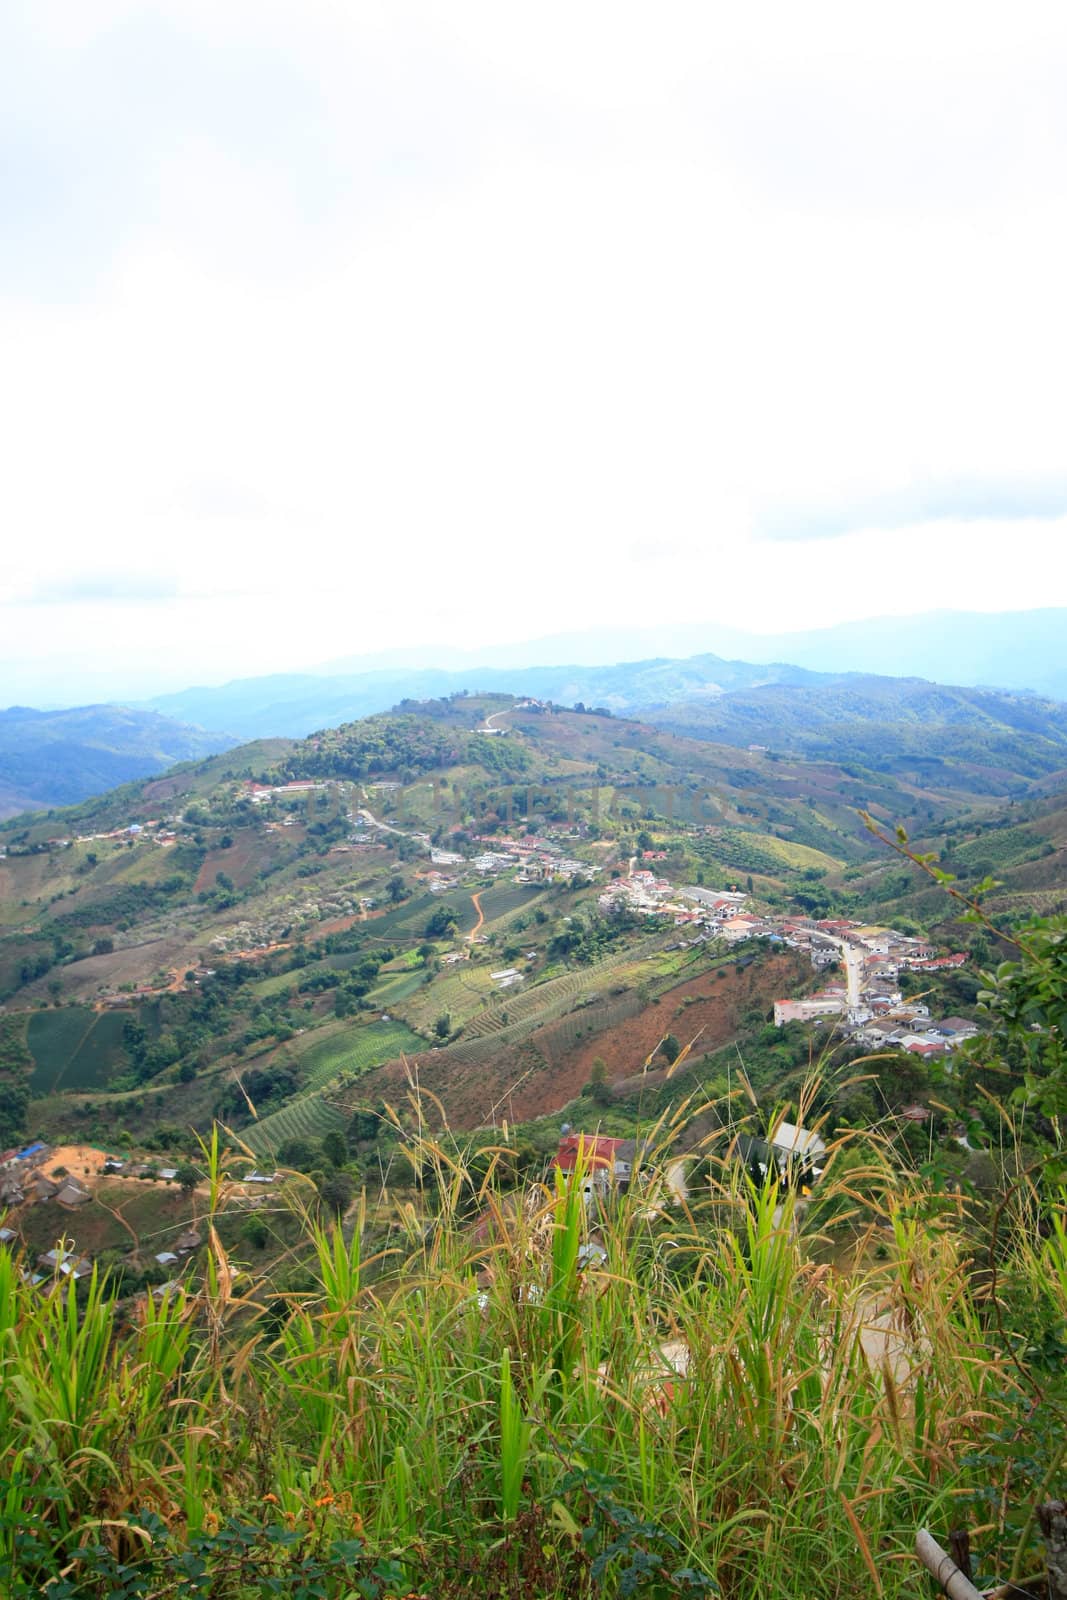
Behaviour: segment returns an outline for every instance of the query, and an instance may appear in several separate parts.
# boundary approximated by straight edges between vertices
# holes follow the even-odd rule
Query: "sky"
[[[1067,317],[1067,10],[1058,4],[761,4],[471,0],[172,0],[4,0],[0,24],[0,705],[122,697],[386,652],[471,651],[586,629],[704,623],[769,632],[889,614],[1067,605]]]

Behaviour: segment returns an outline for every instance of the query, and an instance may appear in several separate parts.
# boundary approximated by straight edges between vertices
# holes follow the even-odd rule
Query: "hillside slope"
[[[157,711],[110,705],[95,705],[56,711],[40,711],[19,706],[0,711],[0,819],[28,810],[70,805],[184,761],[196,760],[236,744],[234,736],[187,725]]]
[[[746,894],[755,907],[828,915],[842,903],[880,907],[913,892],[864,826],[859,811],[954,846],[964,862],[990,838],[1017,852],[1019,868],[1065,876],[1059,855],[1048,864],[1038,797],[1017,808],[1023,836],[1015,840],[1001,810],[968,794],[846,764],[764,754],[690,738],[641,722],[500,696],[456,696],[345,724],[300,741],[258,741],[123,787],[73,808],[0,824],[0,1002],[19,1038],[14,1072],[26,1094],[10,1143],[30,1126],[108,1141],[117,1127],[137,1136],[224,1119],[262,1147],[339,1128],[358,1099],[402,1094],[408,1072],[418,1071],[456,1117],[484,1121],[510,1095],[514,1113],[534,1114],[575,1093],[603,1057],[611,1077],[632,1075],[660,1033],[721,1043],[746,1009],[762,1018],[774,990],[712,971],[722,954],[694,936],[685,907],[618,911],[614,884],[641,873],[673,898],[687,886]]]
[[[800,755],[809,760],[855,763],[902,780],[981,795],[1008,795],[1029,782],[1057,772],[1067,763],[1067,704],[1025,695],[931,684],[923,680],[851,676],[813,684],[768,684],[723,695],[644,707],[644,716],[679,733],[745,747],[755,744]]]

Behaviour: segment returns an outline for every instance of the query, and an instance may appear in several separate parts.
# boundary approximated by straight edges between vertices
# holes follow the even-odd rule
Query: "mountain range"
[[[155,710],[99,704],[51,712],[16,706],[0,711],[0,819],[25,811],[72,804],[126,782],[230,747],[236,741],[226,735],[183,725]]]
[[[91,706],[53,713],[14,708],[0,714],[0,815],[76,802],[129,780],[257,738],[296,738],[404,705],[478,692],[527,696],[559,705],[597,707],[618,716],[633,716],[682,734],[744,749],[752,745],[817,761],[835,761],[959,794],[1002,796],[1067,769],[1067,704],[1014,690],[955,687],[919,678],[824,672],[786,662],[754,663],[706,653],[682,659],[663,657],[604,665],[448,668],[386,668],[324,676],[309,674],[274,675],[161,696],[139,707]]]

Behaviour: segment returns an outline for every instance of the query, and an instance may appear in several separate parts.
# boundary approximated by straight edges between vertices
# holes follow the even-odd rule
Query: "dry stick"
[[[985,1600],[984,1596],[964,1574],[952,1558],[933,1538],[927,1529],[921,1529],[916,1536],[916,1554],[921,1563],[932,1575],[950,1600]]]

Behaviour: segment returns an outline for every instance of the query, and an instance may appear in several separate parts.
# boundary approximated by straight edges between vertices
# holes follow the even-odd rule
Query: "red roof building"
[[[600,1169],[613,1174],[620,1146],[630,1142],[622,1139],[603,1136],[574,1133],[561,1136],[554,1164],[561,1171],[568,1174],[575,1171],[581,1156],[585,1169],[590,1172]]]

